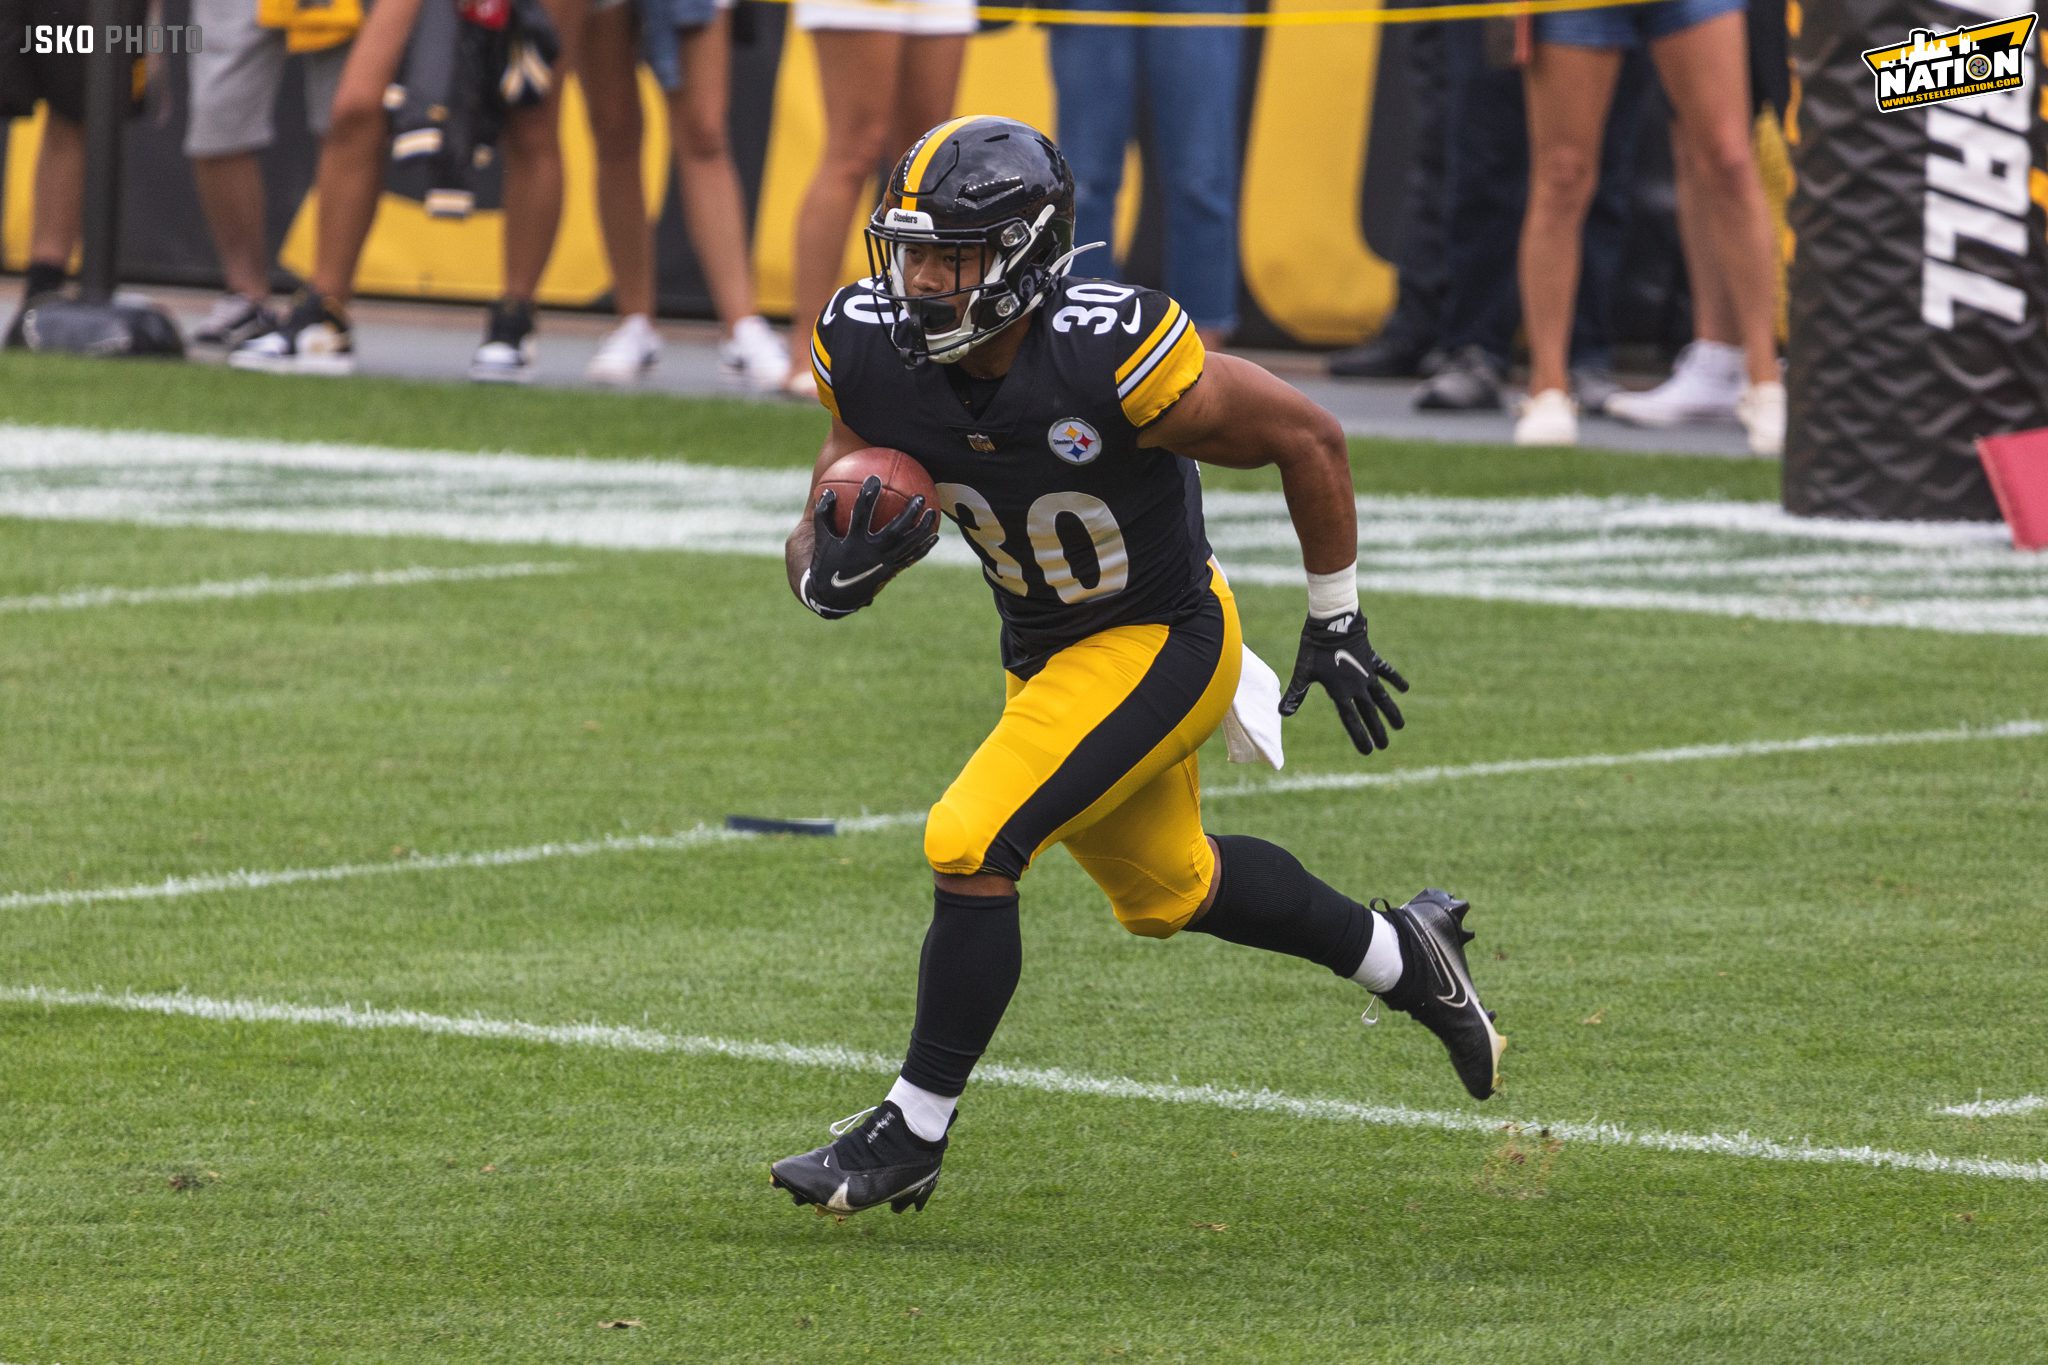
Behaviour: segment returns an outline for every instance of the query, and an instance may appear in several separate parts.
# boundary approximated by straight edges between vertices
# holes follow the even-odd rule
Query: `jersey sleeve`
[[[1205,365],[1205,350],[1192,321],[1178,303],[1165,294],[1147,290],[1139,294],[1138,343],[1123,356],[1115,372],[1116,395],[1126,420],[1135,428],[1146,427],[1179,400],[1200,377]]]
[[[820,403],[836,421],[841,415],[833,382],[830,353],[824,340],[822,324],[813,328],[810,344],[811,365],[816,387],[816,394]]]
[[[837,292],[818,319],[810,338],[810,361],[819,402],[835,419],[844,420],[839,396],[840,390],[835,384],[835,361],[839,366],[837,378],[843,383],[857,363],[855,338],[850,336],[846,308],[847,299],[857,286],[848,285]]]

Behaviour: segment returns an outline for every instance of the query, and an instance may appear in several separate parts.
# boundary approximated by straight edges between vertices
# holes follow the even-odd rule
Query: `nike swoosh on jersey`
[[[1121,326],[1127,333],[1136,334],[1139,330],[1142,314],[1142,300],[1134,300],[1129,319]]]
[[[850,578],[843,577],[835,570],[829,581],[831,585],[837,588],[843,588],[852,586],[881,571],[886,566],[878,564]]]

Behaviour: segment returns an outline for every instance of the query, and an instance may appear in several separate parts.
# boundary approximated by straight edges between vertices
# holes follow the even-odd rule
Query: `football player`
[[[772,1183],[833,1213],[924,1206],[935,1185],[955,1107],[1019,980],[1019,881],[1039,853],[1062,843],[1102,889],[1125,930],[1161,939],[1187,930],[1306,959],[1357,983],[1428,1027],[1447,1047],[1461,1083],[1479,1100],[1494,1093],[1503,1041],[1478,997],[1464,957],[1466,902],[1430,889],[1401,906],[1363,905],[1312,875],[1288,851],[1258,838],[1205,833],[1198,798],[1197,751],[1231,711],[1245,657],[1232,595],[1206,541],[1195,461],[1237,468],[1277,466],[1307,571],[1308,615],[1281,715],[1293,715],[1313,684],[1326,689],[1360,753],[1384,747],[1403,719],[1388,689],[1408,684],[1370,645],[1357,594],[1355,505],[1345,437],[1333,417],[1255,364],[1206,352],[1182,308],[1163,293],[1072,275],[1074,184],[1060,150],[1029,125],[977,115],[937,125],[903,156],[866,231],[872,277],[841,289],[821,316],[810,346],[819,397],[833,419],[814,474],[813,501],[786,544],[788,579],[800,602],[826,620],[857,612],[936,542],[938,513],[953,519],[980,560],[1000,615],[1007,701],[998,723],[926,818],[923,849],[936,877],[907,1061],[883,1103],[836,1126],[829,1145],[772,1164]],[[869,479],[853,500],[847,534],[834,534],[836,494],[814,483],[839,457],[870,445],[906,450],[932,475],[938,500],[875,524],[879,480]]]

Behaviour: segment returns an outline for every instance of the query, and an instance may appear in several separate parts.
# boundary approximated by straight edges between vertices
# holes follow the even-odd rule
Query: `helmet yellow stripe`
[[[905,210],[916,210],[916,197],[922,192],[924,174],[939,148],[959,129],[981,117],[980,115],[966,115],[946,122],[931,131],[918,148],[915,156],[906,172],[902,205]]]

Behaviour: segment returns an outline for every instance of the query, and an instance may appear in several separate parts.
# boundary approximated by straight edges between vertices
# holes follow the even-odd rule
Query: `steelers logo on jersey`
[[[1065,462],[1075,465],[1085,465],[1094,460],[1100,452],[1102,443],[1099,433],[1092,425],[1078,418],[1062,418],[1048,429],[1048,443],[1053,453]]]

